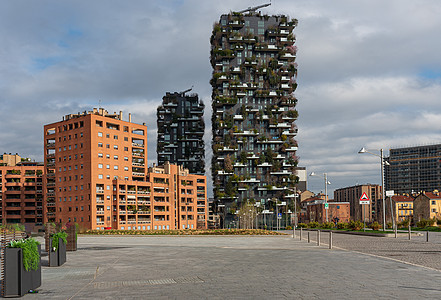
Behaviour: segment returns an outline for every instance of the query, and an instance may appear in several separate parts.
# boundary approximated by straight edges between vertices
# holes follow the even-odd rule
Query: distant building
[[[381,191],[381,186],[373,184],[367,184],[363,185],[359,185],[348,187],[338,189],[334,191],[334,202],[350,202],[350,218],[353,220],[358,220],[367,222],[371,222],[375,220],[382,223],[381,212],[381,200],[382,196]],[[360,199],[364,192],[369,197],[370,204],[360,204]]]
[[[424,191],[440,190],[441,186],[441,144],[435,145],[421,146],[400,148],[390,149],[390,153],[387,159],[390,165],[385,167],[385,184],[386,190],[392,190],[397,194],[405,194],[418,193]]]
[[[414,218],[413,217],[413,209],[414,199],[412,196],[404,195],[396,195],[391,197],[395,206],[395,210],[394,212],[397,224],[399,222]]]
[[[6,154],[0,155],[0,166],[16,166],[20,161],[21,163],[22,158],[17,154],[13,155],[9,154],[4,153]]]
[[[422,192],[415,198],[413,208],[413,218],[415,223],[424,219],[431,219],[435,218],[437,219],[441,219],[441,195],[437,192]]]
[[[17,155],[7,163],[13,166],[0,166],[0,180],[1,224],[9,224],[20,223],[33,227],[43,225],[43,175],[44,167],[43,163],[27,162],[29,161],[21,162],[21,157]]]
[[[328,209],[325,208],[325,200],[316,200],[314,201],[308,201],[306,208],[306,214],[309,222],[317,222],[322,223],[326,222],[326,214],[328,214],[327,218],[329,222],[350,222],[350,203],[346,202],[328,202]]]
[[[162,105],[157,108],[157,125],[158,129],[157,148],[157,155],[158,165],[162,165],[168,161],[172,164],[181,165],[189,170],[191,174],[205,175],[205,146],[203,138],[205,127],[203,116],[205,106],[199,98],[197,94],[184,94],[190,90],[179,93],[171,93],[167,92],[163,99]]]

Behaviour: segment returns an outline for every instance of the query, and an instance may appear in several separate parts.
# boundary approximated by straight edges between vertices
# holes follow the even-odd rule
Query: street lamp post
[[[384,166],[385,164],[383,154],[383,149],[380,149],[380,155],[370,152],[363,147],[358,153],[360,154],[367,153],[368,153],[375,156],[380,157],[381,173],[381,180],[382,188],[381,186],[382,192],[382,200],[383,218],[383,231],[385,231],[386,227],[386,214],[385,197],[384,178]]]
[[[327,177],[327,173],[323,173],[325,189],[325,204],[326,218],[326,222],[328,222],[328,210],[326,206],[328,202],[328,196],[327,189],[327,185],[332,184],[328,181]],[[311,171],[310,176],[320,176]]]

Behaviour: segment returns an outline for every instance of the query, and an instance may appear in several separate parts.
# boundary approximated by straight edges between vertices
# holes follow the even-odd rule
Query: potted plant
[[[67,233],[64,231],[59,231],[59,232],[52,234],[50,240],[49,263],[49,267],[61,266],[62,265],[66,262],[66,251],[67,237]]]
[[[4,251],[4,268],[3,297],[14,296],[23,296],[31,290],[33,290],[41,286],[41,247],[39,243],[32,238],[27,238],[29,239],[12,240],[7,246]]]

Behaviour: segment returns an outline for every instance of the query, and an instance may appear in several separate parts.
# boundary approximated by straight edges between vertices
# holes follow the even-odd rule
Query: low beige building
[[[420,220],[424,219],[431,219],[435,218],[437,219],[441,219],[441,197],[439,192],[435,191],[433,193],[427,192],[422,192],[415,198],[413,208],[413,212],[414,222],[422,221]]]

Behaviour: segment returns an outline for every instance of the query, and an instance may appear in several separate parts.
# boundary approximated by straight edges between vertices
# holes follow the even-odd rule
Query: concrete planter
[[[49,258],[49,267],[57,267],[63,265],[66,261],[66,245],[60,237],[59,240],[59,245],[57,250],[53,252],[52,241],[50,241],[50,251],[48,252]]]
[[[23,257],[21,248],[5,248],[5,252],[4,287],[4,292],[3,297],[12,297],[23,296],[31,290],[33,290],[41,286],[41,260],[37,270],[32,270],[26,271],[23,265]],[[38,249],[41,259],[41,245],[38,245]]]

